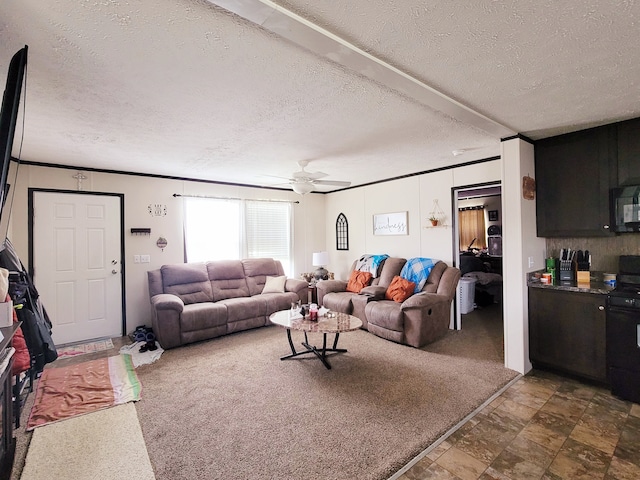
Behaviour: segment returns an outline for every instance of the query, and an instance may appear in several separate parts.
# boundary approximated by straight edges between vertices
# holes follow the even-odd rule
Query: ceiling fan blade
[[[303,171],[294,172],[291,176],[295,179],[304,179],[315,180],[328,176],[328,174],[321,172],[310,172],[302,170]]]
[[[347,187],[351,185],[351,182],[345,181],[320,180],[316,180],[312,182],[316,185],[321,185],[340,186]]]
[[[294,179],[286,177],[272,175],[266,174],[261,174],[260,177],[266,177],[275,178],[288,181],[289,182],[295,181]]]

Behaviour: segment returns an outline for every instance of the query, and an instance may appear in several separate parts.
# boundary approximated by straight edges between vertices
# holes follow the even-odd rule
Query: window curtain
[[[473,248],[484,249],[488,246],[486,245],[485,226],[485,217],[483,209],[464,209],[459,211],[460,251],[466,251],[471,243],[473,242]]]

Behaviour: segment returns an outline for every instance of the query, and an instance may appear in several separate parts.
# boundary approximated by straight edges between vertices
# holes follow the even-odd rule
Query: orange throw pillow
[[[401,303],[407,299],[413,294],[415,287],[415,283],[407,280],[399,276],[395,276],[392,281],[385,293],[385,298],[388,300],[392,300],[396,302]]]
[[[354,270],[351,274],[347,285],[346,290],[347,291],[355,293],[359,293],[364,287],[368,286],[372,279],[372,274],[369,272],[365,272]]]

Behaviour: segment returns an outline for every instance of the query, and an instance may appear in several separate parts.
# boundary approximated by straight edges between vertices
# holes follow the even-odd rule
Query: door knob
[[[117,274],[118,273],[117,270],[113,269],[112,272],[112,274]]]
[[[602,305],[601,305],[597,308],[601,311],[605,309],[606,308]]]

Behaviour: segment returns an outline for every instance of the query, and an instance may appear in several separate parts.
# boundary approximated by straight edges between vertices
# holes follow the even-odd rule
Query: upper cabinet
[[[636,185],[640,185],[640,118],[617,124],[617,174],[618,186]]]
[[[609,189],[616,185],[616,131],[615,124],[544,139],[535,143],[537,234],[541,237],[559,237],[604,236],[611,235],[609,224]]]

